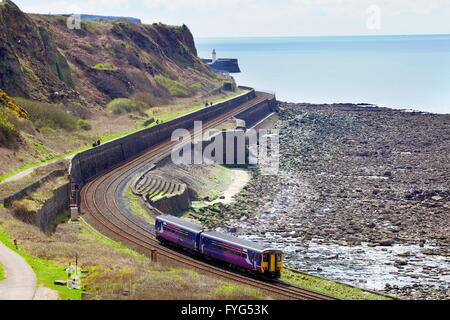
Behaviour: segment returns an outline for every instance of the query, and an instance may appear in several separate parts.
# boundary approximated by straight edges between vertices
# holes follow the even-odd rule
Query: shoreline
[[[450,250],[439,237],[450,237],[449,229],[439,227],[449,217],[445,210],[450,209],[450,190],[445,167],[434,168],[444,162],[438,159],[450,151],[450,143],[444,139],[441,149],[438,137],[446,137],[445,133],[450,133],[450,115],[410,112],[389,108],[369,108],[359,105],[345,104],[318,105],[281,103],[281,122],[289,123],[286,128],[294,139],[281,135],[281,150],[287,152],[287,168],[300,168],[285,179],[263,179],[254,174],[251,181],[237,197],[236,203],[225,207],[225,218],[221,224],[216,226],[251,240],[255,240],[284,249],[287,253],[287,264],[297,270],[407,299],[449,298],[450,275],[444,271],[450,267],[448,256]],[[421,191],[426,197],[414,198],[414,189],[422,187],[424,183],[415,181],[431,180],[430,191]],[[339,176],[349,185],[349,190],[336,191],[341,184],[334,175]],[[286,117],[286,113],[299,108],[302,112]],[[417,228],[417,219],[423,219],[424,228]],[[349,158],[342,162],[335,155],[340,155]],[[306,153],[313,157],[314,161],[307,161]],[[298,154],[303,164],[297,167]],[[423,211],[416,211],[415,206],[424,207]],[[426,166],[421,163],[428,160],[433,161]],[[300,144],[298,136],[306,137]],[[313,115],[311,119],[305,118],[305,114]],[[372,144],[380,138],[381,144]],[[424,218],[420,212],[428,212]],[[283,147],[283,143],[294,148]],[[273,192],[266,191],[273,188],[277,190]],[[396,280],[402,277],[409,280]],[[406,218],[412,214],[414,219]],[[329,215],[336,217],[330,220]]]
[[[385,110],[389,110],[408,113],[418,113],[436,115],[450,115],[450,111],[447,113],[440,113],[436,112],[426,111],[415,109],[413,107],[409,108],[399,107],[391,107],[387,105],[383,105],[372,103],[363,103],[341,102],[320,103],[308,102],[291,102],[277,99],[277,103],[290,104],[304,105],[317,106],[349,106],[349,105],[361,107],[374,108],[380,109],[381,111]],[[449,108],[450,110],[450,105]]]

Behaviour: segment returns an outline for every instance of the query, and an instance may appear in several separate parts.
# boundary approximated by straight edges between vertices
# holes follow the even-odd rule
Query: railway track
[[[191,267],[204,272],[218,276],[225,279],[254,287],[289,299],[304,300],[321,300],[333,298],[281,282],[267,282],[237,273],[209,264],[163,246],[155,239],[153,227],[142,221],[131,219],[117,201],[122,196],[120,185],[131,176],[143,170],[150,164],[169,155],[175,142],[167,141],[136,157],[125,163],[118,165],[105,174],[87,183],[81,191],[81,211],[85,220],[101,232],[145,254],[149,254],[155,250],[162,256],[180,263],[187,267]],[[269,94],[258,92],[256,97],[233,110],[203,125],[204,129],[214,128],[237,114],[258,103],[273,97]]]

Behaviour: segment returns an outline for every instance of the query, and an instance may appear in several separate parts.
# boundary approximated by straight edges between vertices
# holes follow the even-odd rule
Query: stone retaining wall
[[[250,128],[270,114],[276,111],[276,102],[274,98],[273,100],[265,101],[254,106],[242,112],[235,116],[236,119],[244,120],[246,124],[246,128]]]
[[[200,110],[186,115],[166,123],[150,128],[141,131],[78,154],[72,160],[70,171],[71,182],[80,186],[116,165],[133,157],[143,152],[153,146],[170,138],[175,129],[180,128],[191,129],[195,120],[199,120],[205,122],[215,118],[224,113],[230,111],[240,105],[254,98],[256,95],[254,90],[250,90],[248,93],[211,107]]]
[[[150,203],[151,206],[166,214],[176,215],[186,211],[191,205],[191,200],[188,189],[187,187],[182,194],[173,196],[168,198],[163,198],[156,201]]]
[[[45,231],[48,227],[55,219],[58,215],[69,209],[69,184],[65,184],[59,188],[54,191],[54,196],[46,202],[42,208],[36,212],[29,212],[25,213],[21,212],[16,212],[15,217],[20,220],[27,223],[32,224],[40,228],[41,231]]]
[[[50,179],[62,176],[66,174],[66,170],[62,169],[60,170],[56,170],[51,172],[37,181],[16,192],[13,194],[3,199],[4,206],[7,208],[11,207],[12,203],[15,201],[19,200],[38,189],[41,185],[47,181],[51,180]]]

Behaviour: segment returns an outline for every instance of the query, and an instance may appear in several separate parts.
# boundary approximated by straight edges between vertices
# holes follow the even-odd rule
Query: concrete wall
[[[51,179],[56,177],[63,176],[66,172],[66,170],[55,170],[43,177],[37,181],[31,184],[9,196],[3,199],[4,206],[7,208],[11,207],[12,203],[17,200],[19,200],[38,189],[42,184]]]
[[[46,230],[49,225],[55,220],[58,215],[69,209],[69,184],[67,184],[54,191],[54,197],[45,203],[42,209],[38,212],[36,224],[42,231]]]
[[[151,206],[166,214],[178,215],[187,210],[191,205],[191,201],[188,188],[186,187],[185,191],[182,194],[170,197],[171,198],[165,198],[152,202],[148,200],[147,201]]]
[[[244,120],[246,124],[246,128],[250,128],[261,120],[268,116],[270,114],[276,111],[276,103],[275,99],[270,101],[265,101],[250,108],[242,112],[235,116],[236,119]]]
[[[27,223],[32,224],[40,228],[41,231],[45,231],[49,225],[53,222],[58,215],[69,209],[69,198],[68,194],[69,190],[69,184],[66,184],[54,191],[54,196],[46,202],[42,208],[37,212],[15,213],[15,217],[20,220]]]
[[[195,120],[200,120],[205,122],[215,118],[222,114],[231,110],[255,97],[255,91],[252,90],[245,94],[214,106],[197,111],[163,124],[150,128],[146,129],[125,137],[86,151],[78,154],[72,160],[70,171],[71,182],[77,184],[81,185],[103,173],[118,164],[133,157],[170,138],[175,129],[180,128],[191,129]]]
[[[199,148],[202,151],[216,139],[213,138],[221,134],[223,143],[223,154],[217,156],[216,160],[219,163],[224,163],[233,164],[226,160],[227,156],[227,150],[234,150],[234,165],[241,164],[248,164],[248,155],[249,157],[248,149],[249,141],[244,130],[229,130],[214,134],[210,140],[200,142],[202,146],[198,145],[197,147],[192,143],[188,149],[190,152],[190,159],[194,159],[194,155],[198,152]],[[242,112],[235,116],[235,118],[245,121],[245,127],[250,128],[274,112],[276,103],[275,100],[261,102]],[[238,147],[237,141],[239,138],[243,140],[247,149],[245,155],[245,159],[241,159],[239,164],[237,155]],[[234,136],[228,136],[229,133],[235,135],[237,139],[229,139]],[[181,157],[183,153],[181,148],[178,153]]]

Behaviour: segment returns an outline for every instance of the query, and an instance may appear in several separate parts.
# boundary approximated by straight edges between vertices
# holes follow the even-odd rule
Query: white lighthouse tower
[[[215,63],[217,60],[217,56],[216,51],[217,50],[213,49],[212,54],[212,63]]]

